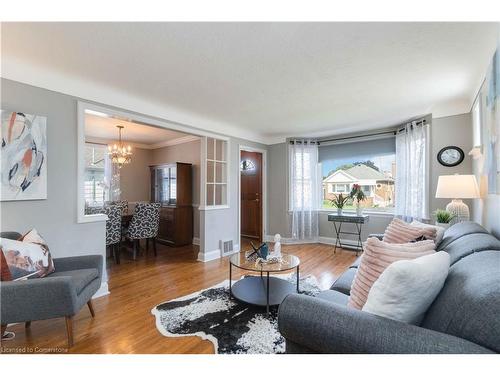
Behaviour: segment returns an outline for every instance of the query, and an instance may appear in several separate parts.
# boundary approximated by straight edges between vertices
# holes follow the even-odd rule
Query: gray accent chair
[[[463,222],[454,225],[446,231],[443,239],[437,246],[437,251],[447,251],[450,255],[450,267],[449,274],[442,290],[426,313],[420,325],[412,325],[347,307],[350,288],[359,263],[359,259],[332,285],[330,290],[323,291],[316,297],[295,294],[287,296],[279,308],[278,319],[279,329],[286,340],[286,353],[378,353],[383,354],[410,353],[500,353],[500,241],[490,234],[481,226],[472,222]]]
[[[67,343],[70,348],[73,344],[73,316],[77,314],[86,303],[93,318],[94,312],[91,299],[100,287],[102,278],[103,258],[99,255],[54,258],[55,272],[43,278],[15,281],[5,281],[0,283],[1,318],[1,334],[4,334],[7,324],[25,322],[26,329],[30,328],[31,321],[65,317],[67,332]],[[16,232],[1,232],[0,237],[12,239],[18,239],[21,235]]]

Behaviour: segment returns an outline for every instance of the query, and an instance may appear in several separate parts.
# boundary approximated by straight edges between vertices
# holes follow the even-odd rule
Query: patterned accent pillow
[[[405,243],[413,241],[420,241],[422,238],[435,240],[436,236],[436,228],[432,227],[423,227],[412,225],[400,219],[394,218],[391,222],[386,229],[384,234],[383,241],[389,243]]]
[[[1,250],[0,248],[0,260],[1,266],[0,281],[10,281],[12,280],[12,276],[11,274],[4,255],[3,250],[2,252],[3,246]]]
[[[2,248],[2,252],[6,260],[13,281],[44,277],[56,270],[48,247],[44,239],[38,233],[34,228],[17,241],[4,238],[0,238],[0,244]]]
[[[378,278],[389,265],[396,261],[414,259],[424,255],[435,253],[435,243],[431,240],[427,240],[410,243],[394,244],[385,242],[375,238],[368,238],[364,245],[364,250],[358,270],[352,284],[348,302],[348,306],[358,309],[362,309],[368,297],[369,292],[372,286]]]
[[[430,238],[428,239],[433,239],[437,246],[440,243],[444,235],[445,229],[442,227],[429,224],[423,223],[419,221],[413,220],[410,225],[420,228],[435,228],[436,230],[436,234],[434,238]]]

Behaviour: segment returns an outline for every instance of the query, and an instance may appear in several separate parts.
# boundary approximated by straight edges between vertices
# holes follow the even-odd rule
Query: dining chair
[[[106,247],[109,247],[111,253],[115,260],[116,264],[120,264],[120,257],[121,239],[122,235],[121,231],[122,211],[121,207],[117,205],[111,205],[105,207],[103,211],[108,217],[106,221]]]
[[[110,201],[106,202],[106,206],[113,206],[115,205],[120,207],[122,212],[122,215],[126,215],[128,212],[129,202],[126,200],[121,200],[119,201]]]
[[[104,208],[101,206],[88,206],[86,207],[85,208],[85,215],[94,215],[103,213]]]
[[[126,234],[127,238],[133,241],[133,259],[135,260],[140,249],[140,239],[146,239],[146,249],[149,249],[149,240],[151,239],[153,243],[153,247],[154,255],[157,256],[156,239],[158,232],[160,217],[160,211],[161,203],[138,203],[136,207]]]

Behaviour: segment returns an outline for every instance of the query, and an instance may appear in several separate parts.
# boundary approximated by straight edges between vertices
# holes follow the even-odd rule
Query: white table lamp
[[[439,176],[436,192],[436,198],[449,198],[453,200],[446,206],[446,210],[454,214],[456,218],[455,222],[457,222],[469,220],[470,216],[468,206],[461,201],[464,199],[479,198],[479,191],[477,181],[474,175],[460,175],[456,174],[454,175],[449,175]]]

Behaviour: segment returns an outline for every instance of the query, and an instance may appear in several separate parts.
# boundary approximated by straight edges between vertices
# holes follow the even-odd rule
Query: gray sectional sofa
[[[500,241],[490,234],[481,226],[472,222],[464,222],[453,225],[446,231],[442,241],[437,246],[437,251],[447,251],[450,255],[450,271],[443,288],[427,312],[419,327],[346,307],[351,284],[359,264],[359,259],[327,290],[314,297],[302,295],[288,295],[279,308],[278,322],[280,331],[286,340],[286,353],[500,353]]]

